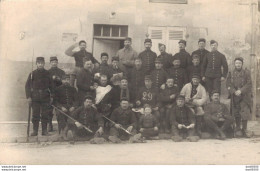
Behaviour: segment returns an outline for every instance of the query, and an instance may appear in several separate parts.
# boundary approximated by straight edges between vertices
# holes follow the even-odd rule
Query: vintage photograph
[[[260,0],[76,0],[0,0],[0,7],[0,136],[0,165],[7,165],[253,165],[260,165],[260,22]]]

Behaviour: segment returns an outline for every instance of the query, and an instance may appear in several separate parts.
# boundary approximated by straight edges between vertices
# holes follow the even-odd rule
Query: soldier
[[[60,86],[56,89],[54,99],[56,107],[57,107],[67,114],[70,115],[78,106],[78,96],[76,88],[72,87],[70,84],[70,75],[67,74],[62,76],[62,85]],[[57,116],[58,126],[61,137],[62,138],[66,140],[67,139],[66,135],[68,127],[67,122],[67,117],[57,110],[56,112]]]
[[[232,114],[235,118],[236,126],[235,131],[235,135],[238,137],[242,135],[248,138],[252,136],[250,134],[247,130],[247,122],[250,118],[251,110],[251,95],[252,83],[251,78],[250,71],[243,69],[243,58],[239,57],[235,59],[235,69],[231,72],[228,75],[226,85],[227,83],[227,88],[230,94],[231,102],[231,108]],[[242,133],[241,130],[241,119],[242,121]]]
[[[131,97],[130,102],[134,104],[137,100],[137,98],[139,91],[140,87],[143,87],[144,85],[144,79],[145,75],[144,71],[142,67],[142,60],[140,58],[136,58],[135,61],[135,65],[128,74],[129,85]]]
[[[120,140],[122,140],[129,139],[130,137],[129,133],[128,135],[123,129],[122,131],[121,127],[126,130],[133,135],[136,134],[136,123],[137,121],[135,115],[131,109],[129,107],[129,102],[127,99],[123,98],[122,98],[120,103],[120,107],[116,108],[112,113],[111,116],[111,120],[115,122],[115,124],[113,123],[111,123],[110,133],[109,140],[111,140],[113,142],[120,142]]]
[[[172,108],[170,116],[170,121],[172,130],[173,140],[176,141],[180,141],[184,138],[190,139],[189,138],[194,136],[195,132],[194,128],[195,126],[195,120],[193,112],[186,106],[185,105],[185,97],[181,95],[178,95],[176,99],[176,106]]]
[[[199,49],[191,53],[193,54],[191,56],[195,55],[195,54],[199,56],[199,61],[201,61],[201,63],[202,63],[207,53],[209,53],[209,51],[205,49],[206,43],[206,39],[202,38],[201,37],[198,41],[198,43]]]
[[[144,68],[145,72],[145,74],[150,74],[150,73],[154,68],[154,64],[156,63],[154,63],[157,56],[155,52],[151,51],[152,44],[152,40],[150,39],[145,39],[144,43],[145,49],[144,51],[139,54],[139,58],[143,59],[142,60],[143,65],[141,66]]]
[[[102,117],[100,113],[99,114],[94,106],[93,108],[93,98],[91,95],[87,95],[84,99],[84,105],[80,107],[73,112],[73,118],[78,121],[76,122],[75,122],[70,119],[69,122],[70,126],[67,134],[68,138],[70,141],[74,141],[78,139],[82,139],[89,140],[92,138],[94,133],[94,137],[101,137],[103,134],[103,127],[104,125]],[[89,129],[93,131],[93,133],[88,132],[87,130],[83,128],[83,125],[89,128]]]
[[[96,87],[94,84],[94,75],[92,67],[92,62],[90,60],[86,60],[84,64],[84,68],[83,69],[79,71],[77,78],[77,85],[79,97],[79,102],[81,106],[84,102],[84,97],[88,94],[95,95],[95,91]]]
[[[126,73],[126,72],[130,72],[129,71],[134,65],[134,59],[137,58],[138,55],[136,51],[131,47],[132,41],[133,40],[129,37],[126,37],[124,41],[124,48],[119,50],[116,55],[119,59],[119,68]]]
[[[109,57],[107,53],[106,52],[102,52],[104,53],[101,53],[101,63],[98,68],[94,68],[94,73],[95,73],[94,77],[96,81],[97,79],[97,82],[100,78],[100,75],[107,75],[109,81],[111,77],[112,79],[112,73],[111,68],[108,64],[108,61]]]
[[[156,57],[155,64],[155,68],[151,73],[151,78],[153,83],[153,87],[155,88],[158,93],[160,89],[160,88],[164,83],[165,85],[166,80],[168,76],[168,74],[162,67],[163,65],[161,59],[157,58]]]
[[[170,112],[171,108],[177,104],[175,104],[176,100],[176,97],[179,92],[179,91],[175,85],[174,87],[174,80],[172,77],[168,77],[166,81],[166,84],[165,89],[161,90],[160,94],[160,98],[159,98],[161,103],[160,114],[160,125],[161,125],[160,129],[160,133],[170,133],[170,124],[169,120]]]
[[[158,134],[158,122],[156,118],[152,113],[152,109],[150,105],[146,104],[144,107],[144,114],[140,117],[139,122],[140,131],[142,135],[142,137],[153,139],[159,139]]]
[[[38,134],[39,122],[41,119],[42,129],[42,135],[45,135],[44,136],[48,134],[47,130],[48,116],[49,112],[50,104],[52,100],[53,88],[54,88],[52,80],[50,76],[50,73],[44,68],[45,64],[45,62],[44,57],[37,57],[36,59],[36,63],[37,69],[32,72],[29,76],[26,83],[25,87],[26,97],[29,103],[32,107],[33,112],[32,117],[33,128],[33,132],[30,136],[37,136]]]
[[[113,83],[115,85],[119,85],[119,83],[121,79],[123,76],[124,75],[125,75],[124,71],[119,68],[119,57],[112,57],[112,63],[110,67],[111,68],[112,78],[110,79],[111,83]]]
[[[159,43],[158,46],[160,53],[161,53],[157,58],[161,59],[161,60],[163,64],[163,68],[166,70],[172,66],[172,62],[171,64],[172,58],[171,60],[172,56],[172,55],[166,52],[166,45],[164,44]]]
[[[204,112],[203,107],[205,104],[207,100],[207,96],[205,88],[200,84],[200,80],[201,78],[199,75],[195,74],[193,74],[191,82],[186,84],[182,89],[180,93],[180,94],[185,96],[185,101],[187,106],[191,108],[192,112],[193,110],[195,114],[196,124],[196,130],[198,135],[201,136],[201,130]]]
[[[192,56],[192,64],[187,67],[188,82],[189,81],[191,81],[193,73],[194,74],[201,75],[201,66],[200,59],[199,55],[195,54],[193,55]]]
[[[233,119],[228,110],[228,109],[225,104],[221,103],[220,102],[220,92],[219,94],[218,90],[213,90],[211,94],[212,102],[211,102],[205,106],[204,111],[205,112],[204,117],[205,124],[206,124],[208,128],[209,128],[214,132],[210,132],[212,135],[215,134],[216,138],[224,140],[225,138],[226,140],[226,136],[225,131],[227,134],[228,128],[229,130],[233,122]]]
[[[187,74],[185,70],[186,69],[181,68],[180,66],[181,62],[180,58],[177,57],[173,59],[173,67],[168,70],[168,73],[170,77],[174,78],[174,81],[175,85],[178,89],[180,91],[184,85],[188,82]]]
[[[189,61],[191,61],[190,57],[191,58],[189,53],[185,50],[186,46],[186,42],[185,40],[181,40],[178,42],[180,51],[173,56],[173,59],[178,58],[180,59],[180,67],[184,69],[187,69],[185,68],[189,65]]]
[[[206,88],[211,98],[211,94],[213,90],[219,90],[217,91],[221,92],[221,81],[224,81],[227,75],[228,69],[226,58],[223,54],[218,51],[218,42],[214,41],[216,40],[211,40],[210,43],[211,48],[211,52],[206,54],[202,64],[202,74],[201,72],[202,77],[202,81],[205,81],[206,85]],[[223,67],[223,73],[221,68],[221,67]]]
[[[61,81],[62,77],[66,74],[65,73],[62,69],[58,68],[58,60],[56,56],[52,57],[50,57],[50,61],[51,69],[50,67],[49,72],[54,84],[54,92],[62,83],[62,79]],[[48,131],[51,132],[53,131],[52,118],[53,120],[53,109],[50,105],[49,120],[49,122]]]
[[[92,63],[97,67],[99,66],[99,62],[94,58],[92,54],[86,51],[87,44],[86,41],[82,40],[78,43],[74,44],[68,48],[65,52],[65,54],[71,57],[74,57],[75,61],[75,67],[71,75],[71,85],[74,86],[75,80],[79,72],[83,67],[86,60],[91,60]],[[72,51],[77,47],[79,47],[80,50],[77,52]]]

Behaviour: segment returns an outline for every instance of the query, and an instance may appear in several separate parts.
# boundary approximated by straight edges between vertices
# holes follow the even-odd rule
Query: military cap
[[[220,94],[219,90],[214,90],[211,92],[211,96],[212,95],[216,93]]]
[[[119,57],[115,56],[113,56],[112,59],[112,61],[116,60],[114,61],[119,61]]]
[[[162,47],[160,46],[165,46],[166,48],[166,45],[162,43],[158,43],[158,48]]]
[[[65,79],[70,78],[70,75],[68,74],[66,74],[62,76],[62,79]]]
[[[147,104],[144,104],[143,108],[145,109],[146,108],[150,108],[151,109],[152,108],[151,105]]]
[[[236,57],[234,61],[238,60],[242,62],[243,64],[243,58],[241,57]]]
[[[175,79],[171,76],[167,76],[166,80],[170,79],[174,79],[173,80]]]
[[[205,44],[206,40],[205,38],[201,38],[198,40],[198,44],[200,42],[204,42]]]
[[[128,80],[126,76],[124,76],[120,79],[123,80]]]
[[[105,56],[109,57],[109,56],[106,52],[102,52],[104,53],[101,53],[101,57]]]
[[[185,96],[180,94],[176,97],[176,100],[181,99],[185,100]]]
[[[192,59],[200,59],[200,56],[196,54],[193,54],[192,57]]]
[[[55,60],[58,61],[57,57],[56,56],[52,56],[51,58],[50,56],[50,62]]]
[[[84,97],[84,102],[86,99],[93,100],[93,96],[89,94],[88,94]]]
[[[157,57],[155,60],[155,63],[162,63],[162,59]]]
[[[36,60],[36,62],[43,61],[44,62],[45,61],[44,57],[37,57]]]
[[[152,43],[152,40],[148,38],[146,39],[145,39],[144,43],[148,43],[146,42]]]
[[[218,44],[218,42],[214,40],[211,40],[210,43],[210,45],[216,43]]]
[[[124,41],[130,41],[131,43],[132,39],[130,37],[126,37]]]
[[[120,100],[120,102],[125,101],[129,101],[126,97],[122,97]]]
[[[195,73],[192,75],[192,78],[196,78],[201,79],[200,75]]]
[[[79,46],[81,43],[85,43],[86,45],[86,41],[85,40],[81,40],[80,42],[79,40]]]
[[[174,57],[172,60],[172,62],[175,60],[181,60],[180,57]]]
[[[151,75],[146,75],[144,79],[145,80],[151,80]]]
[[[182,39],[178,42],[179,44],[182,43],[186,46],[186,41]]]

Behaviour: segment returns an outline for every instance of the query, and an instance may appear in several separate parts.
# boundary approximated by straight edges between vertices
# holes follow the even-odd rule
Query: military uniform
[[[178,136],[183,137],[190,136],[194,136],[195,132],[194,128],[189,129],[181,128],[183,129],[178,129],[178,124],[182,124],[183,125],[188,126],[192,124],[195,124],[195,119],[194,115],[190,109],[187,106],[183,105],[185,106],[181,107],[176,106],[171,109],[170,114],[170,120],[172,132],[173,137],[174,136]]]
[[[161,52],[161,54],[156,58],[158,58],[162,61],[163,67],[165,70],[171,67],[172,65],[171,60],[172,62],[172,55],[165,52]]]
[[[158,130],[156,131],[155,132],[154,127],[158,127],[158,122],[155,116],[151,114],[145,115],[145,114],[141,116],[139,120],[139,127],[144,129],[143,130],[141,133],[143,137],[151,137],[158,136]]]
[[[45,135],[47,134],[47,129],[48,117],[50,106],[51,93],[52,94],[53,94],[53,90],[54,88],[52,80],[48,71],[43,68],[44,69],[38,69],[34,70],[31,74],[29,74],[25,87],[26,97],[27,99],[30,98],[32,99],[32,120],[34,133],[33,134],[34,136],[38,135],[38,132],[39,122],[41,119],[42,127],[42,134]],[[41,61],[45,62],[43,57],[38,57],[36,61]]]
[[[137,99],[140,87],[143,87],[144,85],[144,80],[145,74],[143,69],[142,68],[138,69],[135,66],[134,69],[133,67],[128,75],[129,85],[129,86],[131,97],[130,101],[133,103],[135,103]]]
[[[125,110],[120,107],[118,107],[112,112],[111,117],[110,119],[116,123],[122,125],[122,127],[126,129],[130,126],[133,126],[131,133],[134,134],[136,133],[136,127],[137,121],[135,115],[131,109],[129,108]],[[115,128],[114,126],[115,125],[111,123],[110,134],[111,136],[115,136],[119,138],[121,138],[123,136],[129,137],[129,134],[120,129]]]
[[[106,75],[109,81],[112,77],[113,75],[113,73],[111,67],[106,63],[101,63],[98,68],[95,69],[94,67],[94,74],[99,73],[102,75]]]
[[[235,117],[236,123],[236,131],[240,130],[241,121],[242,119],[242,123],[243,131],[246,131],[247,127],[247,120],[249,120],[251,116],[251,108],[252,102],[251,95],[252,83],[251,78],[250,71],[243,69],[242,68],[239,72],[236,68],[233,71],[228,74],[227,80],[226,85],[227,83],[227,88],[230,94],[231,100],[231,112],[234,117]],[[242,91],[241,92],[241,96],[236,96],[234,93],[238,90]],[[238,60],[242,60],[240,59],[235,59]]]
[[[90,86],[93,86],[94,82],[94,75],[93,75],[94,73],[86,69],[81,69],[79,73],[78,72],[77,81],[77,86],[78,90],[79,102],[81,104],[83,104],[84,98],[87,94],[89,94],[93,95],[96,93],[92,90],[91,90]]]
[[[178,90],[181,90],[184,85],[188,82],[188,79],[187,74],[185,69],[181,68],[176,68],[172,67],[174,68],[170,68],[168,71],[169,76],[173,78],[174,80],[175,86],[177,86]]]
[[[141,52],[138,57],[141,58],[142,62],[142,66],[145,72],[145,74],[150,74],[150,72],[154,69],[155,61],[156,57],[157,57],[156,53],[150,50],[146,50],[142,52]]]
[[[200,62],[201,64],[203,62],[206,55],[207,53],[208,55],[209,51],[205,49],[199,49],[197,50],[191,53],[193,54],[191,56],[195,55],[195,54],[199,56]],[[192,65],[192,63],[189,64]]]
[[[83,128],[78,128],[74,123],[74,121],[70,120],[70,122],[69,122],[71,125],[74,137],[79,139],[83,137],[87,138],[87,140],[88,140],[93,137],[93,135],[101,126],[103,129],[104,123],[103,119],[101,115],[101,114],[97,112],[97,110],[93,107],[92,106],[88,108],[84,106],[81,106],[81,107],[74,111],[73,113],[73,117],[80,123],[86,126],[91,130],[93,131],[93,134],[88,132],[88,131]]]
[[[168,74],[164,69],[154,69],[151,73],[151,79],[153,83],[153,87],[155,88],[158,93],[162,84],[165,84]]]
[[[226,78],[228,70],[228,66],[227,64],[226,57],[221,53],[217,51],[213,51],[211,52],[206,54],[202,64],[202,71],[201,73],[202,77],[206,77],[206,81],[205,79],[207,91],[208,91],[210,95],[212,91],[215,90],[221,91],[221,77],[222,77]],[[221,67],[223,67],[223,71],[222,73]]]
[[[201,66],[200,65],[196,66],[192,65],[189,65],[186,70],[187,72],[188,78],[188,82],[190,82],[192,78],[192,75],[195,74],[201,76]]]
[[[56,89],[54,99],[56,107],[57,107],[60,109],[63,107],[67,109],[68,112],[65,112],[70,115],[71,115],[71,112],[68,110],[72,107],[77,108],[79,104],[78,103],[78,94],[76,88],[66,84],[63,84]],[[67,117],[57,110],[56,112],[57,114],[57,118],[59,130],[59,132],[64,130],[67,125]]]
[[[125,72],[126,72],[131,68],[134,66],[134,59],[137,58],[138,54],[137,53],[132,47],[127,48],[123,47],[125,48],[119,50],[116,55],[119,59],[119,67]]]
[[[184,69],[186,69],[189,64],[189,61],[191,61],[191,57],[189,53],[184,49],[181,49],[180,52],[176,53],[173,57],[172,59],[174,60],[176,58],[180,59],[181,62],[180,67]]]

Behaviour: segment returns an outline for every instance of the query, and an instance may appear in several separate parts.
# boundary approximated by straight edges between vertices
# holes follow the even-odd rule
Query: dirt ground
[[[76,144],[72,145],[65,142],[61,143],[35,143],[31,144],[19,143],[2,143],[0,147],[0,164],[35,164],[44,165],[53,164],[57,165],[64,164],[68,165],[75,164],[123,164],[178,164],[201,164],[212,165],[219,164],[223,165],[230,164],[234,165],[241,164],[253,165],[260,164],[260,138],[253,138],[251,139],[229,139],[224,141],[218,140],[201,140],[198,142],[181,142],[177,143],[170,140],[155,140],[140,144],[131,144],[127,143],[119,144],[101,144],[97,145],[84,142],[77,142]]]

